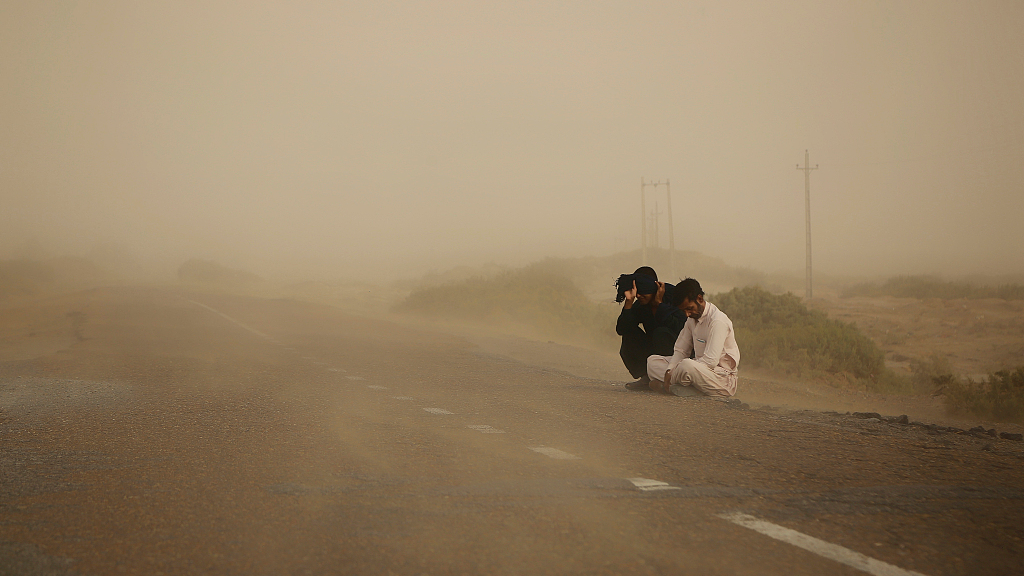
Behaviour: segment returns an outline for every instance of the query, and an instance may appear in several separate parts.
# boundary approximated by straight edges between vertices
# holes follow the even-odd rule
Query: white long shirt
[[[733,324],[727,315],[710,302],[705,302],[705,310],[699,319],[688,318],[675,343],[673,355],[669,363],[669,370],[673,371],[679,362],[689,357],[692,351],[696,360],[703,363],[713,370],[718,375],[736,377],[740,354],[735,338]]]

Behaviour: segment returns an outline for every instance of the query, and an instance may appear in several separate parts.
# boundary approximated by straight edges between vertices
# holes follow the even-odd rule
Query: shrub
[[[957,379],[952,366],[947,357],[939,354],[934,354],[925,360],[917,359],[911,360],[910,367],[916,387],[923,391],[928,390],[941,393],[949,383]]]
[[[794,294],[774,295],[759,287],[737,288],[709,298],[727,314],[733,322],[741,352],[743,365],[804,377],[841,376],[873,389],[888,391],[908,391],[911,383],[897,376],[885,367],[884,354],[873,341],[859,331],[854,325],[831,319],[823,312],[810,309]]]
[[[478,323],[512,325],[530,330],[545,337],[558,337],[580,339],[593,344],[607,345],[615,339],[614,328],[618,307],[591,302],[574,283],[563,276],[534,264],[521,269],[501,273],[491,278],[474,278],[414,291],[402,302],[395,306],[395,311]]]
[[[1024,424],[1024,365],[1015,369],[998,371],[991,374],[983,381],[979,383],[952,378],[946,383],[944,400],[947,410],[955,414],[971,415],[1003,422],[1014,422]]]

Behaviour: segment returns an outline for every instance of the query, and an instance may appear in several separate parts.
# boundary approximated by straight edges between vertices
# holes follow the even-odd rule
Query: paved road
[[[1019,442],[939,432],[834,414],[744,409],[708,399],[664,397],[534,367],[482,352],[469,341],[365,319],[306,303],[144,288],[100,289],[5,311],[8,342],[17,335],[71,338],[72,345],[51,353],[0,362],[0,575],[5,574],[851,574],[1018,574],[1024,571],[1024,450]]]

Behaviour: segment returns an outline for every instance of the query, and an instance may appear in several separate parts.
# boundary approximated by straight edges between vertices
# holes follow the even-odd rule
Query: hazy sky
[[[84,252],[97,242],[119,242],[141,255],[212,258],[256,270],[329,274],[360,269],[385,276],[490,261],[517,265],[543,256],[600,255],[640,246],[640,178],[671,180],[677,245],[764,270],[802,270],[804,258],[804,149],[811,154],[815,266],[822,271],[858,273],[1024,273],[1024,2],[913,1],[631,2],[574,1],[456,2],[67,1],[6,0],[0,11],[0,258],[31,238],[58,252]],[[664,211],[663,187],[648,197]]]

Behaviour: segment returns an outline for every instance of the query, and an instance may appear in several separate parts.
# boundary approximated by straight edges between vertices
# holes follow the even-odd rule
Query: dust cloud
[[[826,4],[815,2],[478,3],[474,2],[316,2],[258,4],[224,0],[176,3],[12,1],[0,5],[0,196],[0,259],[87,254],[102,246],[115,246],[137,266],[169,275],[188,258],[210,259],[266,277],[345,277],[383,281],[463,264],[520,265],[540,258],[612,254],[640,246],[639,179],[671,180],[676,246],[765,271],[801,271],[804,261],[804,175],[793,168],[811,151],[815,266],[825,274],[1024,273],[1024,241],[1016,222],[1024,211],[1024,74],[1024,6],[1016,2],[930,2]],[[661,212],[659,246],[668,246],[663,187],[647,203]]]
[[[69,558],[131,560],[149,574],[159,562],[220,567],[267,557],[290,570],[418,565],[454,540],[477,554],[502,541],[581,543],[574,555],[664,521],[603,511],[623,498],[581,498],[569,513],[541,510],[509,525],[488,506],[454,516],[447,495],[467,510],[508,484],[513,498],[538,499],[513,447],[488,453],[384,410],[378,392],[422,410],[468,399],[531,426],[529,434],[587,445],[595,469],[624,470],[622,442],[663,471],[676,443],[644,443],[648,420],[675,423],[667,432],[713,454],[756,453],[742,438],[766,438],[778,423],[750,419],[733,435],[710,403],[688,406],[685,426],[669,405],[604,398],[580,412],[578,393],[631,380],[618,355],[612,280],[640,265],[641,181],[671,181],[671,204],[660,185],[646,196],[662,280],[692,274],[712,293],[748,283],[801,291],[804,254],[804,150],[810,153],[815,268],[823,284],[904,274],[1024,277],[1024,97],[1024,2],[920,0],[877,2],[651,0],[646,2],[411,0],[256,2],[245,0],[117,1],[4,0],[0,9],[0,374],[0,407],[32,415],[12,429],[24,465],[13,482],[28,497],[46,493],[46,506],[18,506],[20,526],[55,526],[30,540]],[[817,304],[882,344],[895,379],[910,381],[913,364],[934,354],[961,354],[956,374],[986,374],[1022,357],[1024,302],[947,302],[820,298]],[[904,465],[896,442],[857,433],[835,453],[836,471],[816,477],[821,441],[802,433],[774,440],[783,449],[767,457],[788,464],[810,488],[838,477],[879,486],[907,482],[909,471],[942,488],[982,457],[960,451],[951,466]],[[753,403],[904,414],[942,423],[944,408],[931,394],[890,399],[836,373],[821,386],[755,369],[751,339],[742,342],[740,399]],[[567,321],[536,305],[563,286],[525,281],[479,305],[475,325],[450,311],[470,309],[470,285],[434,316],[395,313],[412,286],[497,274],[538,261],[575,272]],[[753,458],[734,464],[695,462],[677,476],[697,489],[724,487],[739,474],[777,494],[794,492]],[[988,458],[968,475],[985,486],[1014,481],[1008,467]],[[85,286],[105,287],[11,304],[7,296]],[[219,284],[198,296],[164,289],[169,279]],[[682,260],[664,261],[670,220]],[[108,288],[122,280],[159,283],[157,289]],[[359,542],[354,559],[335,554],[346,539]],[[580,564],[597,565],[622,547],[612,546]],[[379,561],[359,549],[409,552]],[[96,480],[73,485],[55,480],[71,473]],[[1009,526],[1010,512],[993,515],[992,526]],[[395,501],[415,503],[407,521]],[[921,529],[942,540],[933,518]],[[240,326],[264,337],[239,340]],[[268,547],[264,534],[289,535]],[[150,547],[163,555],[123,554]],[[123,518],[144,518],[143,530]]]

